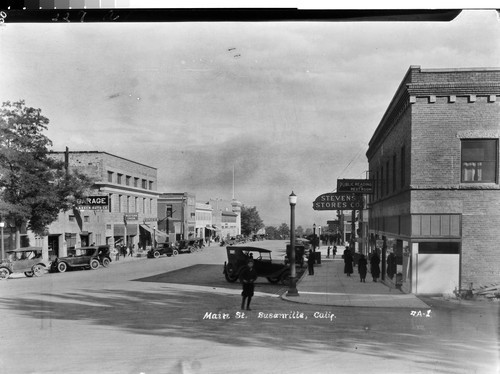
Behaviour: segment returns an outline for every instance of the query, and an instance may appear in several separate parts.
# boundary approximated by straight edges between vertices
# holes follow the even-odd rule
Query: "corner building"
[[[418,66],[411,66],[397,90],[371,140],[366,154],[369,164],[370,178],[375,181],[375,193],[368,197],[370,253],[378,249],[382,259],[381,270],[386,281],[401,283],[403,291],[418,294],[451,294],[455,290],[500,282],[500,197],[499,174],[500,101],[500,68],[468,69],[422,69]]]
[[[42,239],[48,242],[43,243],[41,238],[34,237],[35,244],[44,247],[47,256],[66,256],[69,249],[87,246],[93,243],[97,245],[106,244],[110,245],[123,244],[134,247],[135,254],[140,249],[145,249],[153,244],[153,237],[152,233],[157,227],[157,169],[150,166],[104,152],[92,151],[71,151],[66,152],[52,152],[49,156],[59,160],[65,160],[69,170],[77,170],[93,178],[94,182],[90,195],[95,196],[108,197],[108,205],[102,209],[93,209],[87,206],[81,206],[67,212],[60,212],[58,220],[49,225],[48,236]]]

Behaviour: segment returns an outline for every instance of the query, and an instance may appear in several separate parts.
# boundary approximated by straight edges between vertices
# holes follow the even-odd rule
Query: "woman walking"
[[[358,261],[358,270],[360,277],[360,282],[361,282],[365,283],[366,281],[365,280],[367,272],[367,263],[368,263],[366,258],[362,253]]]
[[[353,272],[353,257],[349,248],[346,248],[343,253],[344,263],[344,273],[347,274],[348,277],[350,277]]]
[[[370,260],[371,270],[370,268],[373,279],[373,282],[377,282],[377,280],[380,276],[380,268],[379,266],[380,262],[380,258],[377,253],[377,251],[375,251],[372,256]]]

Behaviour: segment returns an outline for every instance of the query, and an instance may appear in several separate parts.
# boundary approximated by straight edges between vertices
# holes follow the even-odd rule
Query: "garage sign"
[[[83,210],[106,210],[108,209],[109,201],[109,197],[107,196],[88,196],[77,200],[77,205],[78,209]]]

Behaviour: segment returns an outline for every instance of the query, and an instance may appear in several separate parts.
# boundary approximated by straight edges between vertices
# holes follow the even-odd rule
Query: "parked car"
[[[284,284],[287,283],[290,277],[290,267],[281,263],[272,263],[271,250],[256,247],[242,246],[229,246],[226,248],[227,252],[227,262],[224,263],[224,270],[223,272],[227,281],[232,283],[238,279],[242,270],[246,267],[249,260],[253,259],[254,263],[254,267],[258,277],[265,277],[269,282],[274,283],[280,282]]]
[[[295,245],[295,263],[301,267],[305,266],[304,265],[305,246],[303,245]],[[286,254],[284,260],[285,265],[289,264],[289,259],[291,251],[291,245],[287,243],[286,248]]]
[[[6,251],[6,258],[0,264],[0,279],[6,279],[13,273],[24,273],[27,277],[42,276],[46,268],[48,268],[50,263],[42,258],[42,247],[25,247],[23,248],[19,248],[14,250]]]
[[[150,249],[147,253],[147,257],[150,258],[158,258],[162,255],[165,255],[169,257],[172,256],[177,256],[179,253],[178,249],[173,245],[170,243],[162,243],[164,244],[160,244],[155,248]]]
[[[68,256],[56,258],[52,263],[51,269],[52,271],[65,272],[68,268],[71,269],[79,268],[96,269],[101,265],[104,267],[108,267],[111,262],[109,246],[105,245],[100,246],[96,246],[77,248],[68,250]]]

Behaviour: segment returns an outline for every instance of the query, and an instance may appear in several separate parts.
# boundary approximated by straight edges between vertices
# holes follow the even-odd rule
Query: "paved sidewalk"
[[[349,277],[343,272],[344,268],[344,263],[340,253],[344,250],[338,249],[338,253],[335,259],[327,259],[322,253],[322,263],[314,266],[314,276],[309,276],[307,270],[298,282],[297,287],[300,296],[287,296],[286,293],[281,296],[284,299],[293,302],[317,305],[348,306],[364,307],[415,308],[429,308],[429,306],[413,294],[404,294],[400,290],[392,288],[381,282],[373,282],[372,278],[368,272],[366,279],[366,283],[361,283],[357,271],[357,267],[354,267],[354,273]]]

